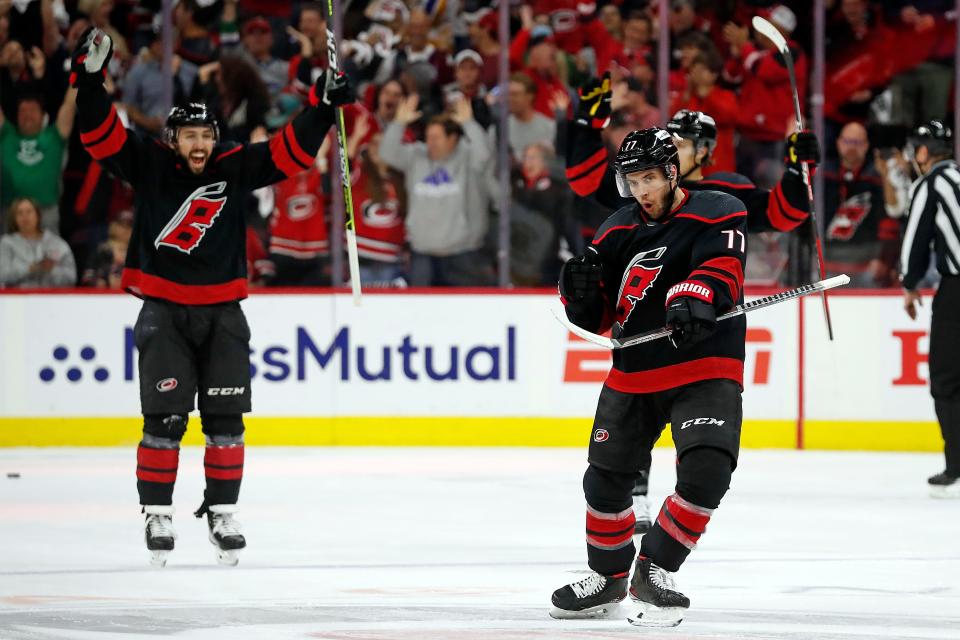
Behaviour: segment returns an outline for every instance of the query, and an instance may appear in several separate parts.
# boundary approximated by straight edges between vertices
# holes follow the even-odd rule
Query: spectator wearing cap
[[[836,142],[839,161],[829,160],[823,165],[824,187],[825,255],[827,270],[832,274],[845,273],[851,276],[853,286],[862,287],[892,286],[896,284],[896,264],[899,246],[899,224],[888,213],[883,180],[874,163],[867,161],[870,144],[866,128],[860,123],[853,122],[844,126]]]
[[[287,84],[288,62],[274,57],[271,52],[274,44],[274,38],[270,23],[263,16],[257,16],[243,24],[241,41],[243,50],[247,58],[257,69],[261,79],[265,85],[272,101],[274,103]]]
[[[471,48],[479,53],[483,60],[481,80],[485,86],[493,87],[499,83],[498,70],[498,63],[501,46],[496,36],[498,27],[497,18],[497,13],[486,7],[484,7],[464,17]]]
[[[479,53],[470,49],[464,49],[456,54],[453,59],[455,81],[445,87],[445,101],[447,105],[452,104],[461,95],[470,100],[474,118],[482,128],[488,129],[492,122],[492,117],[486,101],[487,89],[481,81],[481,76],[483,60]]]
[[[60,224],[59,202],[62,185],[61,175],[67,142],[72,131],[76,110],[76,89],[70,88],[53,124],[45,124],[42,96],[28,94],[20,96],[17,109],[17,121],[14,126],[0,112],[0,207],[6,208],[15,198],[30,198],[38,208],[39,224],[43,229],[58,233]]]
[[[387,165],[404,173],[407,196],[406,233],[411,250],[409,281],[412,286],[451,286],[492,285],[494,281],[492,266],[481,251],[489,222],[487,181],[479,178],[487,172],[491,156],[485,133],[473,119],[469,101],[462,99],[457,103],[453,117],[439,116],[429,120],[425,129],[425,142],[404,143],[402,139],[407,126],[421,117],[418,95],[410,95],[402,101],[394,119],[387,128],[380,143],[380,156]]]
[[[710,165],[703,168],[703,176],[719,172],[734,172],[736,168],[733,139],[739,108],[736,95],[731,91],[720,87],[717,83],[723,63],[717,53],[698,53],[690,63],[687,72],[686,85],[683,92],[675,96],[671,103],[670,112],[675,113],[683,109],[702,112],[713,117],[717,125],[717,144],[710,156]]]
[[[780,178],[783,168],[784,139],[794,127],[795,117],[792,87],[783,57],[779,55],[775,44],[763,35],[757,34],[758,46],[749,41],[749,29],[732,24],[725,26],[724,33],[730,46],[731,56],[726,65],[725,74],[728,79],[740,83],[740,109],[737,126],[740,137],[736,152],[737,171],[753,178],[755,183],[762,188],[772,188]],[[784,5],[776,5],[769,13],[769,21],[784,35],[793,57],[800,104],[805,104],[805,92],[808,64],[807,57],[797,43],[789,38],[796,26],[796,15]]]
[[[507,98],[508,118],[508,143],[516,163],[522,162],[524,150],[533,144],[544,144],[554,149],[557,129],[555,120],[548,118],[534,108],[536,86],[529,76],[523,73],[513,73],[510,78]],[[491,145],[495,144],[495,130],[490,130]]]
[[[160,133],[166,117],[162,99],[165,82],[162,66],[163,46],[159,28],[150,30],[151,38],[149,45],[140,51],[123,81],[122,89],[123,103],[131,121],[140,132],[156,136]],[[197,66],[184,60],[175,53],[171,60],[171,69],[173,73],[173,104],[180,104],[188,98],[198,74]]]

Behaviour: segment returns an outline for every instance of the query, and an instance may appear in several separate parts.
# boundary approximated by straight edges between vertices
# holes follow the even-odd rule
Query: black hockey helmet
[[[614,165],[618,190],[623,197],[630,197],[631,193],[625,179],[625,175],[653,168],[661,168],[668,181],[677,179],[679,172],[679,154],[670,132],[659,128],[648,128],[630,133],[625,137],[615,158]]]
[[[696,149],[705,146],[711,153],[716,146],[717,142],[717,127],[714,118],[700,111],[682,109],[675,113],[671,119],[666,125],[666,130],[679,137],[694,141]]]
[[[183,106],[176,106],[171,109],[166,120],[163,131],[163,140],[169,144],[174,145],[176,141],[178,129],[185,126],[209,126],[213,131],[215,143],[219,142],[219,129],[217,120],[211,111],[202,103],[189,103]]]
[[[939,119],[934,119],[916,127],[908,137],[908,143],[915,149],[921,146],[927,147],[930,154],[937,156],[946,155],[953,155],[954,149],[952,130]]]

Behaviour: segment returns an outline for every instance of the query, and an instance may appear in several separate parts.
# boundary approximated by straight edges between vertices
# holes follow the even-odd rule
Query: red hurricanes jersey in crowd
[[[379,201],[374,201],[368,190],[368,177],[357,166],[353,171],[353,188],[352,192],[358,252],[361,257],[377,261],[393,263],[398,262],[405,240],[405,228],[398,197],[394,186],[388,182],[384,185],[385,196]]]
[[[275,197],[274,210],[270,223],[270,253],[279,254],[301,259],[309,259],[321,255],[329,255],[329,246],[320,171],[313,165],[309,170],[275,185],[274,190]]]

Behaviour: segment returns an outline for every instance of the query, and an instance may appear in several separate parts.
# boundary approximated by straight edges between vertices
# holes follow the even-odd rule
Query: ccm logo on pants
[[[680,429],[685,429],[692,426],[703,425],[711,425],[722,426],[725,421],[712,418],[695,418],[683,422],[680,427]]]
[[[208,396],[227,396],[242,395],[245,391],[245,387],[223,387],[219,388],[208,388],[207,393]]]

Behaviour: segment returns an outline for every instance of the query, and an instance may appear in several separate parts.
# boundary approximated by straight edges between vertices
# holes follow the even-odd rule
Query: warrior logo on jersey
[[[396,200],[390,199],[383,202],[379,202],[367,201],[362,208],[362,218],[365,225],[371,227],[384,228],[393,226],[397,223],[398,211],[398,204]]]
[[[870,192],[864,192],[847,198],[837,210],[832,219],[827,231],[827,237],[833,240],[848,241],[852,238],[870,210],[872,200]]]
[[[222,194],[226,188],[226,181],[200,187],[187,197],[171,219],[156,238],[154,247],[158,248],[162,245],[174,248],[188,255],[201,243],[207,229],[211,227],[223,208],[227,197],[213,198],[209,197]]]
[[[621,328],[625,325],[636,305],[643,300],[661,272],[662,265],[653,263],[658,262],[666,251],[666,247],[660,247],[655,249],[641,252],[634,256],[624,273],[619,293],[615,319]]]

